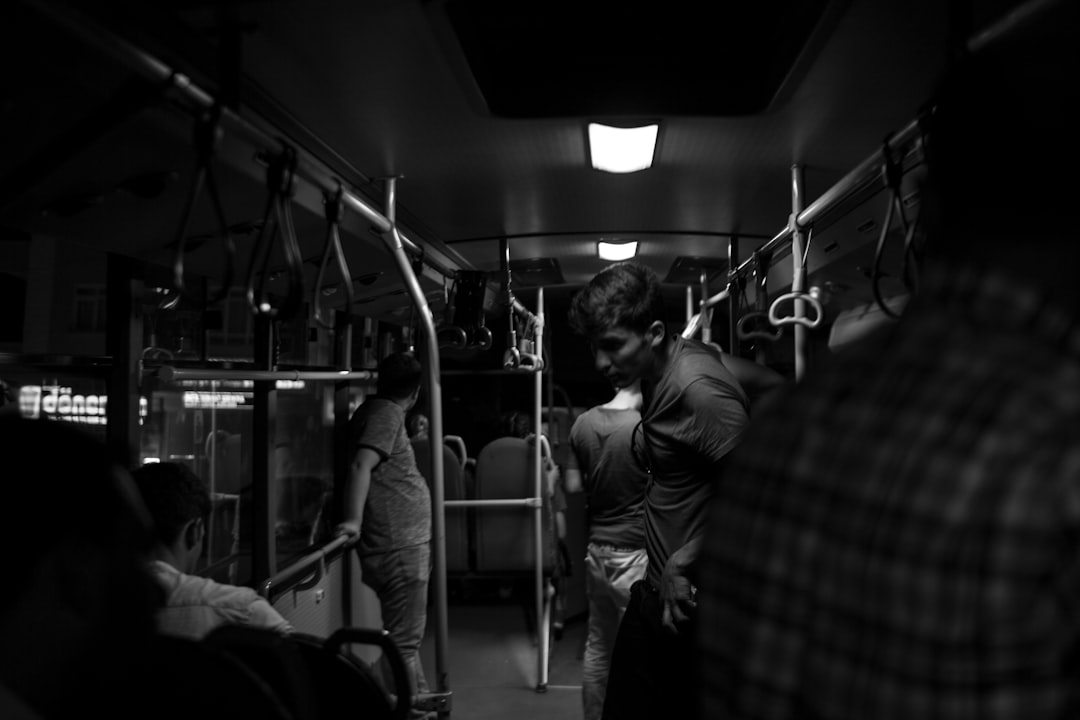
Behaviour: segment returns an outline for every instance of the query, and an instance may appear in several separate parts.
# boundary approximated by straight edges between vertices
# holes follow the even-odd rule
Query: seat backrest
[[[253,671],[269,685],[289,708],[296,720],[320,720],[311,672],[301,651],[283,635],[270,629],[228,624],[220,626],[209,633],[204,639],[204,643],[234,657]]]
[[[533,520],[534,508],[522,505],[517,507],[478,507],[476,515],[476,568],[478,572],[524,572],[535,568],[535,532]],[[476,459],[475,476],[475,489],[478,500],[503,499],[523,499],[535,495],[535,469],[532,443],[528,440],[515,437],[502,437],[491,441],[482,448]],[[549,499],[544,497],[542,516],[542,561],[545,574],[550,574],[554,566],[555,549],[551,524],[551,511]]]
[[[472,569],[470,543],[473,536],[472,515],[464,508],[447,508],[445,512],[446,562],[447,570],[453,572],[465,572]],[[443,445],[444,500],[457,500],[468,499],[465,488],[461,462],[455,452],[448,445]],[[431,487],[431,443],[429,438],[418,438],[411,441],[418,467]]]
[[[155,641],[153,648],[140,658],[137,671],[128,680],[129,691],[118,697],[119,705],[110,716],[118,718],[151,717],[169,720],[189,720],[202,717],[255,717],[273,720],[304,720],[303,716],[294,715],[289,705],[267,681],[245,663],[232,654],[204,641],[161,635]]]
[[[384,631],[343,628],[328,639],[302,633],[293,633],[289,639],[304,656],[315,680],[315,692],[320,710],[319,718],[342,717],[344,711],[371,720],[400,720],[408,715],[411,703],[403,663],[397,650],[388,639]],[[384,688],[376,676],[375,671],[341,645],[336,638],[341,632],[352,632],[353,642],[379,645],[385,653],[394,653],[393,661],[397,663],[400,687]],[[382,636],[377,643],[369,643],[366,638],[369,634],[373,639],[377,635]],[[387,692],[394,692],[393,702]]]

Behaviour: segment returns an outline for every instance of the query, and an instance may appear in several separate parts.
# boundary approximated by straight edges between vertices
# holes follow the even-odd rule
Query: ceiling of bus
[[[259,113],[328,165],[375,208],[384,208],[385,178],[397,177],[397,218],[407,234],[446,266],[501,272],[506,246],[518,284],[582,284],[606,264],[594,256],[596,239],[637,239],[640,257],[671,282],[695,282],[702,269],[720,282],[734,234],[742,256],[783,229],[791,209],[791,168],[800,165],[810,201],[879,148],[886,135],[911,121],[928,98],[945,60],[945,3],[934,0],[833,0],[736,3],[752,11],[718,11],[706,3],[602,4],[614,26],[568,2],[533,3],[399,0],[129,1],[96,3],[85,24],[124,37],[208,90],[236,97],[241,113]],[[70,24],[86,8],[43,0],[21,0],[5,8],[6,24],[25,40],[3,47],[5,150],[1,166],[0,224],[9,231],[57,235],[167,266],[171,263],[194,162],[191,120],[170,102],[146,103],[133,70]],[[266,205],[265,171],[251,149],[226,137],[220,147],[216,170],[242,273]],[[589,169],[584,127],[587,120],[625,122],[658,118],[662,127],[654,168],[630,175],[608,175]],[[408,304],[384,241],[355,219],[344,236],[361,314],[392,315]],[[224,271],[213,216],[203,197],[185,235],[186,269],[219,279]],[[317,272],[326,229],[317,200],[310,200],[296,216],[309,288]],[[830,230],[850,258],[841,285],[859,285],[851,249],[864,246],[868,237],[853,228],[884,213],[870,203]],[[435,302],[443,294],[440,274],[428,271],[421,284]]]

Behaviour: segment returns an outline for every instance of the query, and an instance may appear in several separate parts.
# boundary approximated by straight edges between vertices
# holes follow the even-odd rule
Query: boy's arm
[[[345,520],[337,526],[337,533],[352,536],[356,536],[360,534],[366,502],[370,487],[372,471],[381,459],[376,451],[367,447],[361,447],[357,451],[350,466],[345,495]]]

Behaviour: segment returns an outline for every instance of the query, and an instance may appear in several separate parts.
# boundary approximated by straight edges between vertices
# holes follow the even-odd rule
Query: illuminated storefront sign
[[[19,412],[25,417],[50,419],[96,425],[106,425],[108,395],[82,392],[69,385],[54,384],[24,385],[19,388]],[[223,381],[182,381],[177,384],[188,389],[182,393],[182,404],[185,409],[225,409],[248,408],[252,406],[254,382],[248,380],[227,380]],[[277,390],[304,390],[304,380],[278,380],[275,384]],[[141,396],[139,414],[141,422],[148,414],[148,400]]]
[[[184,391],[182,398],[184,409],[209,409],[213,408],[222,409],[236,408],[251,404],[253,393],[247,392],[221,391],[217,392],[205,391]]]
[[[107,394],[91,394],[75,392],[71,386],[55,385],[22,385],[19,390],[19,404],[20,412],[24,417],[49,419],[95,425],[105,425],[107,412]],[[147,415],[148,407],[146,398],[140,398],[140,420]]]
[[[235,380],[231,379],[217,380],[193,380],[186,379],[176,381],[176,385],[180,387],[214,391],[229,390],[253,390],[255,385],[254,380]],[[275,390],[301,390],[305,388],[305,380],[281,379],[275,381]]]

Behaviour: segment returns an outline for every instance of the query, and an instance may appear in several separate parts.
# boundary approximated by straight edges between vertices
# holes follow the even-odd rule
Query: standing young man
[[[624,388],[618,388],[614,397],[606,403],[590,408],[575,419],[569,434],[570,453],[562,476],[566,493],[586,492],[588,514],[588,540],[585,560],[588,624],[583,666],[582,693],[585,720],[600,720],[603,707],[611,658],[619,625],[628,604],[632,585],[644,577],[648,559],[645,549],[644,500],[649,477],[632,456],[632,436],[641,420],[641,395],[639,382]]]
[[[706,507],[719,477],[718,464],[740,439],[749,417],[749,399],[739,379],[725,366],[719,349],[667,331],[660,281],[652,270],[636,262],[623,262],[607,267],[573,298],[570,314],[571,327],[590,340],[597,368],[616,388],[640,380],[643,397],[642,423],[632,440],[634,455],[651,476],[645,503],[645,540],[648,557],[647,578],[635,584],[619,630],[611,665],[603,717],[608,720],[631,718],[692,717],[696,706],[694,642],[695,566],[704,528]],[[745,377],[755,390],[783,382],[780,375],[756,364]]]
[[[418,652],[425,632],[428,585],[431,569],[431,498],[426,480],[418,468],[405,426],[406,414],[416,403],[421,388],[422,366],[411,353],[393,353],[378,365],[378,393],[358,407],[350,420],[350,447],[353,455],[345,498],[345,520],[338,527],[338,532],[361,538],[358,545],[363,581],[379,596],[383,625],[400,651],[410,675],[412,694],[429,692]],[[388,668],[383,671],[388,688],[393,686]]]

